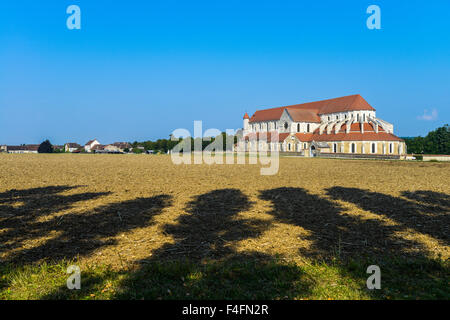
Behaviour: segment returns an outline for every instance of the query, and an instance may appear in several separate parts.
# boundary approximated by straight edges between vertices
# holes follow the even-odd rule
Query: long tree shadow
[[[0,242],[2,242],[0,249],[0,253],[8,252],[12,250],[19,249],[23,247],[25,241],[39,238],[45,235],[41,230],[34,228],[38,225],[37,221],[41,218],[44,218],[58,212],[70,209],[77,202],[85,201],[95,199],[109,194],[108,192],[98,193],[82,193],[71,195],[61,195],[60,193],[80,187],[78,186],[49,186],[47,187],[35,188],[20,190],[10,190],[0,194],[0,231]]]
[[[163,227],[164,232],[174,237],[175,243],[164,245],[153,253],[153,257],[164,258],[187,258],[191,260],[200,260],[204,258],[219,258],[231,255],[235,252],[233,245],[237,241],[259,236],[264,230],[268,228],[268,222],[258,219],[245,219],[237,216],[239,212],[247,210],[251,208],[252,204],[244,194],[240,190],[234,189],[221,189],[197,196],[185,206],[185,214],[180,215],[175,224],[168,224]]]
[[[219,189],[197,196],[185,206],[185,214],[180,215],[175,223],[164,226],[164,231],[173,237],[174,243],[164,245],[153,252],[150,257],[140,262],[144,264],[122,283],[126,289],[117,298],[145,298],[154,299],[162,297],[180,299],[228,299],[233,298],[256,299],[271,299],[301,294],[308,295],[310,288],[302,271],[294,265],[282,264],[272,256],[254,251],[239,252],[236,248],[237,242],[246,239],[256,238],[271,226],[270,221],[254,218],[242,218],[237,213],[248,210],[253,206],[246,196],[238,189]]]
[[[402,196],[418,202],[423,203],[430,205],[429,209],[433,208],[438,211],[445,211],[448,213],[450,210],[450,195],[443,193],[431,191],[419,190],[414,192],[406,191],[402,192]]]
[[[306,238],[312,243],[309,249],[300,250],[302,254],[318,260],[332,261],[337,258],[342,262],[338,267],[343,275],[362,280],[366,278],[364,263],[380,265],[385,273],[391,277],[386,282],[398,291],[389,291],[389,287],[383,292],[387,295],[402,295],[408,286],[412,288],[419,283],[421,287],[429,285],[431,293],[439,297],[448,297],[449,291],[440,289],[445,286],[449,270],[428,257],[427,249],[419,242],[401,237],[398,232],[406,230],[403,225],[386,224],[377,219],[364,219],[358,216],[347,214],[339,204],[309,193],[302,188],[278,188],[260,192],[260,199],[272,201],[272,214],[277,221],[288,224],[299,226],[310,232]],[[340,200],[358,199],[362,194],[353,189],[346,191],[346,197],[336,197]],[[342,188],[335,187],[328,190],[329,195],[342,194]],[[415,268],[428,271],[415,275]],[[370,292],[372,296],[377,292]]]
[[[399,230],[396,226],[389,226],[381,225],[377,220],[362,220],[354,216],[345,214],[339,204],[309,193],[301,188],[278,188],[260,192],[260,199],[272,201],[272,211],[268,212],[278,221],[299,226],[311,232],[305,239],[311,241],[311,247],[301,250],[303,255],[327,260],[330,258],[350,256],[359,256],[364,253],[377,254],[383,254],[387,251],[396,252],[404,245],[394,233]],[[414,247],[417,243],[409,242],[408,246]]]
[[[7,253],[4,262],[23,263],[29,263],[44,260],[56,261],[62,259],[71,259],[75,257],[87,255],[102,247],[115,244],[115,236],[119,233],[152,224],[154,216],[160,214],[165,207],[171,205],[171,197],[165,194],[146,198],[141,198],[105,205],[88,212],[70,213],[56,216],[51,214],[68,209],[76,202],[94,199],[110,193],[85,193],[70,195],[56,194],[74,187],[51,187],[37,189],[10,192],[12,197],[6,196],[2,198],[9,204],[0,206],[0,228],[6,230],[0,234],[0,241],[4,244],[0,248],[0,253]],[[33,246],[30,248],[23,245],[28,241],[33,241]],[[52,234],[56,235],[48,239],[43,240],[41,238]],[[43,217],[47,219],[37,219]]]
[[[353,203],[367,211],[390,218],[403,226],[403,228],[409,228],[428,235],[443,242],[444,245],[448,245],[450,238],[449,228],[450,226],[450,209],[448,206],[450,202],[450,197],[447,195],[430,191],[403,192],[403,195],[415,201],[412,201],[393,196],[361,189],[355,188],[334,187],[327,189],[327,194],[335,199],[342,200]]]
[[[25,201],[23,200],[31,197],[42,196],[59,193],[73,189],[81,187],[82,186],[70,186],[65,185],[61,186],[51,186],[32,188],[19,190],[13,189],[0,193],[0,203],[10,203],[18,201]]]

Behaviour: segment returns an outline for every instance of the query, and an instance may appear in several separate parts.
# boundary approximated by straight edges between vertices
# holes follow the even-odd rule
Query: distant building
[[[110,144],[105,146],[105,151],[112,152],[118,152],[122,153],[125,152],[125,148],[126,149],[130,150],[132,147],[129,143],[125,142],[116,142],[112,144]]]
[[[105,146],[100,144],[97,144],[93,146],[91,150],[92,152],[97,153],[102,153],[104,150]]]
[[[20,146],[3,146],[6,147],[6,151],[9,153],[38,153],[38,151],[39,145],[24,145]]]
[[[70,152],[72,153],[79,150],[81,148],[82,148],[79,144],[75,143],[66,143],[64,147],[65,152]]]
[[[84,148],[86,152],[91,152],[93,147],[97,145],[100,145],[99,141],[96,139],[94,139],[89,141],[85,144]]]
[[[256,111],[250,118],[245,112],[243,134],[238,143],[237,147],[238,151],[272,151],[295,152],[307,157],[315,156],[320,154],[352,155],[362,154],[376,156],[406,156],[406,142],[393,134],[394,125],[376,117],[375,109],[371,106],[359,95],[353,95],[338,98],[282,107],[260,110]]]

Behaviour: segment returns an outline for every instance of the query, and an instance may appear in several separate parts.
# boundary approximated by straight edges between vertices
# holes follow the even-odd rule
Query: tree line
[[[407,146],[408,153],[421,154],[441,154],[450,155],[450,128],[448,124],[447,124],[442,127],[440,127],[435,130],[430,132],[424,137],[419,136],[417,137],[407,137],[403,138]]]
[[[194,145],[201,145],[202,152],[208,145],[217,147],[216,150],[228,151],[232,151],[232,146],[237,143],[238,139],[237,135],[229,135],[222,131],[221,135],[215,137],[203,138],[195,138],[191,137],[181,138],[177,140],[173,140],[171,135],[168,139],[159,139],[155,141],[148,140],[148,141],[139,142],[135,141],[136,142],[131,143],[132,147],[132,151],[136,153],[140,153],[148,150],[152,150],[155,152],[167,153],[168,151],[172,149],[179,144],[184,145],[186,150],[190,148],[191,151],[194,151]]]

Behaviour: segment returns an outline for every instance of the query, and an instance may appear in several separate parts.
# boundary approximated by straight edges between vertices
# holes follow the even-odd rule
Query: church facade
[[[376,110],[359,95],[353,95],[337,98],[295,105],[259,110],[250,117],[245,113],[243,121],[243,130],[237,146],[238,150],[247,152],[266,151],[292,152],[308,157],[316,156],[321,154],[333,156],[372,155],[382,155],[396,156],[401,158],[406,155],[405,141],[394,135],[394,125],[376,117]]]

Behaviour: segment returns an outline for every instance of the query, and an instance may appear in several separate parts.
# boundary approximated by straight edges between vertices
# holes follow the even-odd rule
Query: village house
[[[64,147],[65,152],[70,152],[72,153],[77,151],[82,148],[79,144],[75,143],[66,143]]]
[[[97,144],[93,146],[91,150],[91,152],[96,153],[100,153],[104,151],[105,145]]]
[[[295,105],[259,110],[250,117],[245,113],[243,121],[243,134],[237,145],[238,151],[270,151],[291,152],[308,157],[320,155],[357,157],[361,155],[402,157],[406,156],[406,146],[403,140],[394,135],[394,125],[376,117],[375,109],[371,106],[359,95],[352,95],[343,97]]]
[[[133,147],[127,142],[115,142],[115,143],[105,146],[105,150],[113,152],[121,152],[121,153],[125,152],[126,149],[130,150]]]
[[[88,141],[84,146],[84,150],[87,152],[91,152],[93,147],[96,145],[100,145],[99,141],[96,139],[95,139]]]
[[[11,153],[22,153],[20,154],[27,153],[38,153],[38,151],[39,145],[36,145],[32,144],[34,145],[30,145],[12,146],[4,146],[4,149],[6,149],[6,152]]]

